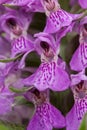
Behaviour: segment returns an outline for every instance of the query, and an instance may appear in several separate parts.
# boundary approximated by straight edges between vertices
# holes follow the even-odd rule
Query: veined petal
[[[34,46],[33,48],[33,43],[30,43],[32,42],[27,40],[22,36],[20,37],[18,38],[20,39],[15,39],[13,44],[12,51],[12,57],[13,57],[19,53],[24,53],[30,50],[33,50]]]
[[[78,130],[79,126],[80,128],[80,124],[82,120],[82,119],[87,111],[87,96],[83,97],[85,98],[81,98],[75,99],[75,103],[73,107],[68,114],[67,113],[66,120],[67,130]]]
[[[51,13],[49,17],[48,18],[46,26],[44,30],[44,32],[53,33],[57,32],[58,31],[63,27],[70,25],[73,19],[71,15],[65,11],[61,9],[58,10],[58,11]],[[50,27],[51,27],[51,28],[50,29]]]
[[[27,130],[44,130],[42,128],[44,127],[40,125],[39,120],[40,122],[40,117],[36,114],[35,114],[28,125]]]
[[[70,62],[71,69],[74,70],[79,71],[87,67],[87,47],[86,43],[82,43],[78,48],[74,54]]]
[[[42,105],[38,106],[37,106],[35,115],[34,116],[30,122],[30,124],[28,126],[27,130],[34,130],[32,129],[37,130],[52,130],[53,127],[60,128],[60,127],[64,127],[65,126],[65,122],[64,118],[60,112],[58,111],[57,110],[57,109],[50,104],[48,103],[43,103]]]
[[[54,76],[55,80],[55,81],[50,88],[51,89],[57,91],[62,91],[68,89],[68,88],[70,84],[70,80],[68,75],[66,71],[64,70],[62,69],[64,68],[59,67],[57,69],[56,67],[55,74],[55,78]]]
[[[46,123],[45,125],[43,121],[40,116],[40,115],[37,114],[39,113],[36,113],[31,120],[27,128],[27,130],[52,130],[52,128],[51,123],[50,125],[47,121],[48,125],[46,127]]]
[[[42,91],[48,88],[49,88],[55,91],[61,91],[67,89],[69,87],[70,81],[67,73],[61,68],[57,66],[55,62],[50,62],[52,63],[42,63],[39,68],[36,72],[37,73],[35,73],[29,77],[25,79],[24,79],[23,83],[26,85],[34,85],[38,90]]]

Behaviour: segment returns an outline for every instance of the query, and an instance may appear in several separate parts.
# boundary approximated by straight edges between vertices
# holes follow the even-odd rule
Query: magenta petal
[[[70,62],[71,69],[73,70],[80,71],[85,68],[87,67],[87,51],[86,47],[87,49],[86,43],[82,43],[76,51],[73,56]]]
[[[87,0],[78,0],[79,3],[82,8],[85,9],[87,8]]]
[[[35,114],[31,120],[27,128],[27,130],[52,130],[52,128],[51,124],[48,124],[47,126],[43,123],[45,122],[41,122],[42,118],[41,120],[42,116],[41,118],[38,114],[39,113],[35,113]]]
[[[50,89],[54,90],[55,91],[62,91],[68,88],[70,84],[70,80],[68,74],[64,71],[66,70],[61,69],[63,68],[57,67],[55,71],[55,80],[51,86],[50,85]]]
[[[0,0],[0,4],[5,4],[3,3],[7,2],[11,0]]]
[[[72,57],[71,61],[70,62],[70,66],[72,70],[80,71],[81,70],[84,68],[82,64],[81,57],[81,46],[79,46],[79,47],[75,52]]]
[[[85,70],[82,71],[77,74],[71,74],[71,86],[73,86],[80,83],[82,80],[85,81],[87,81],[87,76],[85,74]]]
[[[51,105],[50,104],[51,110],[51,117],[53,120],[53,127],[56,128],[61,128],[66,126],[65,119],[64,117],[58,109]]]
[[[50,16],[48,18],[46,26],[44,31],[50,33],[54,33],[58,31],[63,27],[70,25],[73,19],[71,15],[65,11],[61,9],[57,11],[50,14]],[[50,27],[51,27],[51,28],[50,29]]]
[[[36,72],[37,73],[35,73],[23,81],[24,84],[27,85],[34,85],[38,90],[42,91],[48,88],[49,88],[55,91],[61,91],[67,89],[69,87],[70,81],[67,73],[61,68],[57,66],[55,62],[50,62],[52,63],[42,63]]]
[[[4,89],[3,92],[0,93],[0,115],[2,115],[6,114],[12,110],[13,96],[13,94],[8,91],[10,90]]]
[[[66,129],[69,130],[78,130],[80,122],[79,121],[77,117],[76,110],[76,106],[74,105],[73,107],[67,115],[66,118]]]
[[[28,4],[29,2],[29,0],[6,0],[8,1],[5,0],[3,1],[6,1],[7,4],[19,6],[23,6]]]
[[[13,57],[18,54],[20,53],[24,53],[30,50],[30,51],[33,50],[34,46],[33,48],[33,43],[32,42],[27,40],[22,36],[20,37],[19,38],[19,39],[14,40],[13,46],[12,49],[12,55]]]
[[[64,127],[65,125],[65,120],[61,113],[62,112],[60,112],[54,107],[50,104],[48,103],[44,103],[39,106],[37,106],[35,115],[34,115],[27,128],[27,130],[52,130],[53,127],[58,128]]]

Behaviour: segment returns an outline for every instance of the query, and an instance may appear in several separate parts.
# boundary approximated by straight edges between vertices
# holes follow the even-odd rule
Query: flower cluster
[[[71,13],[62,8],[60,2],[57,0],[0,0],[0,115],[5,117],[15,110],[15,106],[17,106],[17,101],[19,97],[22,97],[28,101],[34,103],[34,113],[26,128],[28,130],[51,130],[54,128],[66,128],[66,130],[78,130],[80,126],[82,120],[84,116],[87,111],[87,77],[86,73],[87,63],[87,44],[86,46],[87,38],[87,15],[86,17],[87,11],[86,12],[87,4],[87,0],[70,0],[70,8],[72,8]],[[74,102],[71,109],[64,116],[62,112],[56,108],[50,100],[51,96],[49,94],[53,92],[53,94],[63,91],[66,93],[66,90],[70,90],[73,96]],[[78,46],[73,53],[70,58],[68,62],[66,58],[65,58],[61,55],[62,51],[62,41],[64,37],[69,37],[70,34],[70,40],[69,38],[70,46],[65,45],[68,51],[72,50],[72,46],[77,46],[72,42],[71,37],[75,40],[75,36],[77,38]],[[79,10],[82,9],[82,12],[76,11],[78,12],[72,13],[74,9],[75,4],[79,5]],[[41,14],[43,19],[44,16],[44,22],[38,17],[38,23],[35,20],[35,15]],[[37,24],[41,21],[45,24],[39,29],[42,24],[43,23]],[[36,23],[37,28],[34,27]]]

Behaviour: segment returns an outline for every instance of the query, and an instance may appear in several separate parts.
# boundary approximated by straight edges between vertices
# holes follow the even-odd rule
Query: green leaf
[[[32,86],[30,87],[24,87],[20,89],[15,88],[13,87],[9,87],[9,88],[12,92],[19,93],[23,93],[28,91],[32,89],[34,87]]]
[[[79,130],[87,130],[87,113],[86,113],[81,123]]]
[[[58,2],[59,2],[62,9],[70,11],[68,10],[70,10],[69,1],[70,0],[58,0]]]
[[[0,130],[25,130],[25,126],[21,124],[16,124],[11,122],[5,121],[7,120],[4,121],[0,120]]]
[[[15,96],[15,101],[13,105],[15,106],[18,105],[25,105],[30,107],[34,107],[33,103],[26,99],[25,97],[21,96],[17,96],[16,98]]]
[[[24,54],[19,54],[19,55],[13,58],[1,59],[0,58],[0,62],[6,63],[14,61],[23,55]]]
[[[10,130],[7,128],[8,127],[2,124],[0,124],[0,130]]]

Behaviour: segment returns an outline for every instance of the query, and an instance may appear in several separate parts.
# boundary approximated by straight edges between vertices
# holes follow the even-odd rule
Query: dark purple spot
[[[80,89],[78,90],[82,89],[84,81],[83,80],[76,86]]]
[[[40,45],[47,53],[49,50],[49,44],[46,42],[42,41],[40,44]]]
[[[12,28],[16,26],[16,24],[17,24],[15,19],[13,18],[9,18],[6,22],[8,27]]]
[[[39,99],[40,97],[40,93],[36,88],[35,91],[34,89],[32,93],[36,94],[34,95],[37,96]]]
[[[87,24],[84,24],[84,27],[87,32]]]

